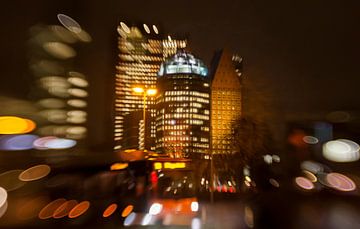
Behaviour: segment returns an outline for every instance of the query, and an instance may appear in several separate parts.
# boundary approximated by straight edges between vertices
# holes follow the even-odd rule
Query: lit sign
[[[155,162],[154,165],[154,169],[157,170],[163,169],[162,168],[162,163],[160,162]]]
[[[164,164],[164,168],[167,169],[176,169],[185,168],[186,166],[185,162],[165,162]]]
[[[186,168],[186,163],[184,162],[165,162],[163,163],[159,162],[155,162],[154,164],[154,168],[155,170],[166,169],[179,169]]]

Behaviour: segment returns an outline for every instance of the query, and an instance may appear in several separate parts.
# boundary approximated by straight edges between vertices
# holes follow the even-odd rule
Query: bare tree
[[[250,164],[255,160],[260,158],[262,155],[267,153],[271,151],[272,143],[272,138],[269,130],[265,122],[259,119],[254,118],[250,117],[241,117],[234,123],[232,140],[233,140],[234,153],[233,154],[236,160],[239,163],[243,165]]]

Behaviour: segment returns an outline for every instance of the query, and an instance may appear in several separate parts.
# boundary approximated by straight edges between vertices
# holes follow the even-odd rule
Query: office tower
[[[87,111],[88,83],[87,78],[84,74],[80,72],[75,64],[78,50],[78,43],[91,41],[91,37],[83,30],[79,28],[75,31],[58,25],[44,26],[37,25],[31,28],[30,32],[31,36],[29,40],[29,67],[34,79],[30,93],[30,96],[34,101],[38,110],[36,121],[37,125],[36,133],[41,137],[47,136],[64,138],[53,146],[58,149],[67,147],[63,143],[74,145],[76,140],[78,146],[83,145],[87,132]]]
[[[215,54],[213,61],[213,74],[211,86],[211,127],[212,149],[214,154],[232,153],[231,143],[232,137],[232,123],[241,116],[242,112],[241,85],[242,58],[237,55],[233,55],[227,50],[223,50]]]
[[[118,40],[119,58],[119,62],[116,68],[117,71],[115,81],[115,95],[114,140],[114,149],[115,151],[133,148],[155,150],[155,124],[153,120],[155,116],[154,101],[155,97],[146,95],[146,90],[156,88],[157,75],[161,63],[170,55],[176,53],[177,49],[186,47],[186,40],[175,40],[170,37],[164,38],[155,25],[149,26],[145,24],[138,26],[132,26],[128,27],[125,23],[121,22],[117,29],[119,35]],[[142,93],[134,93],[134,88],[142,88]],[[144,127],[144,119],[146,121]]]
[[[163,153],[167,153],[175,157],[180,157],[201,158],[204,154],[208,153],[210,142],[210,88],[207,68],[201,60],[196,58],[191,54],[184,51],[180,51],[161,64],[157,86],[158,90],[158,94],[156,98],[156,150]]]

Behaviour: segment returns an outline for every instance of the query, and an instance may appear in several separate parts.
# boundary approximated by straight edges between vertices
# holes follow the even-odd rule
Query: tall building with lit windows
[[[86,148],[87,133],[88,99],[87,99],[89,92],[88,87],[89,83],[86,75],[77,70],[79,67],[75,64],[77,54],[76,43],[82,42],[87,43],[91,42],[91,37],[85,30],[81,30],[81,33],[77,33],[64,27],[57,25],[36,25],[31,28],[30,38],[28,44],[29,69],[33,77],[33,82],[30,92],[30,96],[34,101],[38,110],[36,114],[37,125],[36,134],[42,137],[49,136],[54,139],[58,138],[61,139],[58,144],[58,150],[67,142],[72,146],[77,145],[72,149]],[[63,148],[68,148],[65,144]]]
[[[147,97],[145,103],[146,128],[144,125],[143,120],[144,99],[143,96],[133,92],[133,88],[137,87],[141,87],[145,89],[155,88],[160,65],[169,55],[175,54],[178,48],[186,48],[186,40],[174,40],[169,37],[165,38],[161,34],[155,25],[149,26],[145,24],[138,26],[127,26],[125,23],[121,22],[117,29],[119,35],[118,40],[119,58],[119,62],[116,68],[114,108],[115,109],[114,120],[114,149],[115,151],[133,148],[143,148],[151,150],[155,150],[155,124],[153,120],[155,116],[154,101],[154,97]]]
[[[184,51],[180,51],[168,59],[161,65],[157,86],[158,90],[158,94],[156,98],[156,150],[163,153],[167,153],[176,157],[184,157],[197,158],[208,152],[210,144],[210,84],[208,76],[208,70],[202,61],[196,58],[191,54]]]
[[[240,117],[242,113],[241,75],[242,73],[242,58],[237,55],[233,55],[227,50],[223,50],[216,53],[212,65],[213,67],[211,89],[211,133],[212,149],[214,154],[218,154],[231,153],[233,149],[231,148],[232,131],[231,124]]]

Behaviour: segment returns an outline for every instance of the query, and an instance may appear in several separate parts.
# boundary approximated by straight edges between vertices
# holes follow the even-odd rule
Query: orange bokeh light
[[[44,207],[43,208],[39,213],[38,217],[41,219],[46,219],[51,218],[56,210],[57,209],[63,204],[66,202],[66,199],[62,198],[60,198],[51,202]]]
[[[53,215],[54,218],[57,219],[62,218],[69,214],[70,211],[77,205],[77,201],[75,200],[69,200],[59,206],[55,211]]]
[[[121,216],[123,217],[127,217],[133,210],[133,205],[128,205],[122,212]]]
[[[32,120],[20,118],[21,117],[11,116],[1,116],[0,119],[0,134],[21,134],[30,132],[35,129],[36,125]]]
[[[111,165],[110,170],[114,171],[115,170],[120,170],[124,169],[128,167],[128,163],[115,163]]]
[[[117,208],[117,204],[114,203],[114,204],[109,205],[105,210],[103,214],[103,218],[104,216],[105,218],[110,216],[115,212]]]
[[[74,207],[73,208],[69,213],[69,218],[74,218],[78,217],[87,211],[90,206],[90,202],[88,201],[82,201],[82,202],[78,204]]]

